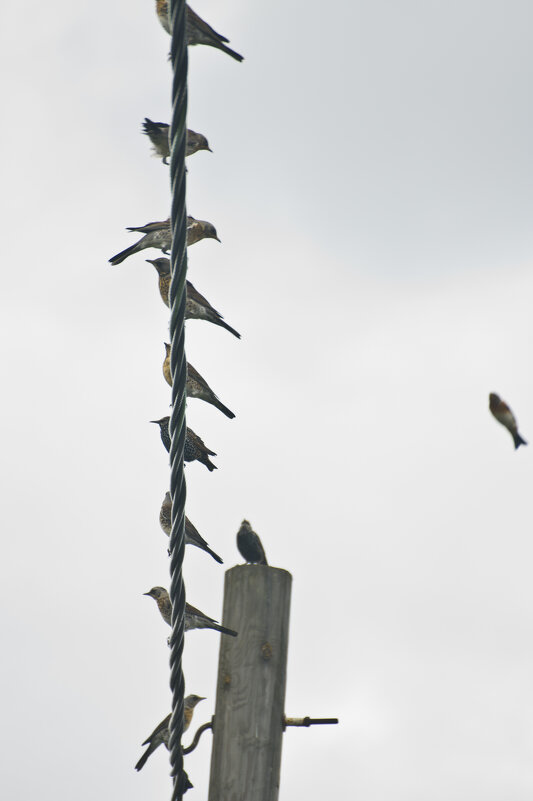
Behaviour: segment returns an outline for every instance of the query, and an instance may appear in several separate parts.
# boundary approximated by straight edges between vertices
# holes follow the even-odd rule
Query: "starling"
[[[521,445],[528,445],[518,432],[517,422],[513,413],[506,403],[495,393],[490,393],[489,398],[489,409],[498,422],[502,424],[509,432],[513,439],[515,450]]]
[[[188,462],[197,461],[205,465],[210,472],[218,468],[209,460],[209,456],[216,456],[217,454],[206,447],[202,439],[191,429],[187,427],[186,432],[184,455],[184,461]]]
[[[161,439],[166,450],[170,452],[171,441],[169,431],[169,415],[158,420],[150,421],[151,423],[158,424],[160,428],[160,433]]]
[[[218,563],[222,564],[223,560],[213,551],[210,548],[207,543],[199,533],[196,528],[186,516],[185,518],[185,543],[195,546],[205,551],[213,557]],[[171,529],[171,510],[172,506],[170,494],[171,493],[167,492],[162,504],[159,518],[161,527],[166,534],[170,537]]]
[[[221,241],[218,237],[215,227],[212,223],[202,220],[198,220],[189,215],[187,217],[187,246],[190,246],[205,238],[212,238],[219,242]]]
[[[206,298],[201,295],[188,280],[186,286],[187,295],[185,317],[187,319],[198,319],[207,321],[224,328],[234,335],[235,337],[240,338],[240,334],[225,322],[222,316],[209,302]]]
[[[234,413],[221,403],[219,399],[211,389],[203,378],[193,366],[187,363],[187,373],[186,392],[188,397],[198,398],[214,406],[218,409],[226,416],[231,419],[235,417]]]
[[[138,762],[135,766],[135,770],[139,771],[142,769],[150,755],[163,743],[168,751],[169,745],[169,726],[171,715],[170,713],[163,721],[161,721],[151,734],[142,744],[149,746],[143,754]],[[198,702],[206,698],[191,694],[184,699],[184,717],[183,732],[185,733],[189,727],[192,720],[194,709]]]
[[[266,565],[268,564],[260,538],[253,530],[250,524],[247,520],[243,520],[237,535],[237,546],[241,554],[247,563],[252,563]]]
[[[130,256],[144,249],[153,247],[159,249],[168,254],[172,244],[172,235],[169,218],[165,221],[150,223],[145,226],[135,228],[131,227],[127,228],[128,231],[137,231],[145,234],[136,244],[126,249],[109,259],[109,262],[113,265],[118,265]]]
[[[170,125],[160,122],[154,122],[146,117],[143,124],[143,133],[148,136],[153,147],[154,155],[162,158],[163,163],[168,164],[167,160],[170,156]],[[189,156],[200,150],[205,150],[212,152],[208,144],[206,137],[187,128],[186,137],[186,156]]]
[[[152,264],[156,269],[159,277],[158,279],[159,291],[162,299],[166,306],[170,307],[169,299],[169,295],[171,279],[170,260],[164,257],[160,257],[153,260],[146,260],[147,262]]]
[[[238,636],[238,633],[222,626],[199,610],[187,603],[185,604],[185,631],[200,628],[209,628],[231,636]],[[169,595],[166,589],[162,587],[153,587],[150,591],[144,594],[153,598],[156,602],[162,617],[167,624],[171,626],[171,619],[172,607]]]
[[[226,53],[239,62],[243,62],[243,57],[239,54],[227,47],[224,43],[229,41],[227,38],[219,34],[203,20],[187,5],[186,8],[186,36],[188,45],[204,44],[221,50]],[[168,0],[156,0],[156,11],[161,24],[167,33],[171,33],[169,18]]]

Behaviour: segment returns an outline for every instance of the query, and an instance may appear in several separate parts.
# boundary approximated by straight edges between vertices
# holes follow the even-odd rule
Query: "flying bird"
[[[218,563],[222,564],[223,560],[209,546],[189,519],[185,516],[185,543],[195,546],[211,555]],[[171,513],[172,505],[170,493],[167,491],[161,507],[159,518],[161,527],[167,536],[170,536],[171,530]]]
[[[226,53],[239,62],[243,62],[243,57],[226,46],[228,39],[218,33],[195,13],[187,4],[186,6],[186,36],[188,45],[204,44],[221,50]],[[167,33],[171,34],[169,14],[168,0],[156,0],[156,11],[161,24]]]
[[[509,432],[513,439],[515,450],[521,445],[527,445],[527,443],[521,436],[518,431],[518,427],[516,419],[513,413],[507,404],[495,393],[490,393],[489,398],[489,409],[498,422],[502,424]]]
[[[150,756],[162,743],[169,749],[169,727],[171,716],[170,713],[164,720],[162,720],[142,745],[149,745],[135,766],[135,770],[140,771],[143,767]],[[199,702],[206,698],[191,694],[184,699],[184,715],[183,732],[185,733],[189,727],[192,720],[194,709]]]
[[[238,636],[238,633],[222,626],[199,610],[188,603],[185,604],[185,631],[201,628],[209,628],[231,636]],[[153,587],[150,591],[143,594],[153,598],[156,602],[162,617],[167,624],[171,626],[171,622],[172,606],[170,598],[166,589],[162,587]]]
[[[148,118],[145,118],[143,124],[143,133],[148,136],[153,147],[154,154],[162,159],[164,164],[168,164],[168,158],[170,158],[170,125],[162,122],[154,122]],[[201,150],[205,150],[212,152],[207,140],[205,136],[189,129],[186,130],[186,156],[189,156]]]
[[[250,524],[247,520],[243,520],[236,537],[238,549],[247,563],[251,563],[268,565],[263,546],[259,537],[252,528]]]

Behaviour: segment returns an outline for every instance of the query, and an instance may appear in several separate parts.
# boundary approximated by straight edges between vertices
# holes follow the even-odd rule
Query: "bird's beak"
[[[150,596],[151,596],[151,591],[144,593],[143,594],[143,595]]]
[[[155,262],[155,260],[151,260],[147,259],[145,261],[149,263],[154,264]]]
[[[149,421],[150,423],[159,424],[159,421]]]
[[[218,236],[213,237],[220,243],[221,243],[221,241],[218,237]]]
[[[208,151],[212,153],[213,151],[209,146],[205,149]]]

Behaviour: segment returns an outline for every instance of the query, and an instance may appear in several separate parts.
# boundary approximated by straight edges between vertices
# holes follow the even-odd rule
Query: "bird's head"
[[[168,598],[168,593],[166,589],[162,587],[156,586],[149,591],[143,594],[150,597],[151,597],[156,601],[161,598]]]
[[[212,238],[220,242],[221,242],[217,235],[216,229],[215,229],[214,225],[208,222],[204,222],[202,226],[203,231],[205,238]]]
[[[168,427],[169,421],[169,416],[166,416],[158,420],[150,421],[148,422],[152,423],[157,424],[161,427],[159,428],[164,428]]]
[[[156,269],[159,275],[170,275],[171,270],[170,267],[170,260],[164,257],[160,257],[152,260],[148,259],[147,258],[146,262],[151,263]]]
[[[201,697],[193,694],[187,696],[184,700],[185,707],[192,709],[202,700],[205,700],[205,697]]]
[[[167,357],[170,356],[171,349],[171,345],[168,343],[164,343]]]

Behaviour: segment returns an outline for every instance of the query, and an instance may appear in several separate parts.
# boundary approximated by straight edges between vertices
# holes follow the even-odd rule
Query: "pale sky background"
[[[529,0],[361,0],[320,3],[197,0],[192,7],[246,57],[241,65],[212,48],[190,48],[189,125],[207,136],[213,150],[188,159],[188,211],[215,224],[222,242],[204,241],[190,249],[189,274],[193,283],[243,336],[240,342],[223,330],[194,320],[187,325],[187,356],[237,416],[232,422],[201,401],[190,401],[187,421],[218,454],[213,475],[198,463],[188,466],[188,515],[226,564],[222,568],[199,550],[187,548],[185,574],[189,601],[214,617],[221,615],[224,569],[240,561],[234,535],[245,516],[262,537],[269,561],[294,576],[286,710],[288,715],[339,716],[341,726],[288,730],[284,738],[280,799],[392,801],[530,801],[533,793],[533,609],[531,500],[533,445],[532,323],[533,275],[533,6]],[[1,572],[2,798],[55,801],[170,799],[168,755],[161,748],[137,775],[140,744],[169,710],[167,628],[143,591],[168,581],[167,542],[158,524],[159,505],[168,486],[168,460],[151,420],[167,413],[170,394],[161,372],[168,321],[147,251],[112,269],[107,258],[137,240],[123,229],[168,216],[168,169],[152,156],[141,120],[170,120],[169,40],[156,19],[152,0],[56,2],[2,9],[3,191],[2,418],[4,547]],[[208,696],[195,713],[198,726],[214,711],[219,636],[212,632],[192,632],[186,636],[186,691]],[[490,390],[507,399],[530,446],[514,452],[510,436],[487,412]],[[211,741],[209,732],[185,764],[195,787],[186,799],[206,799]]]

